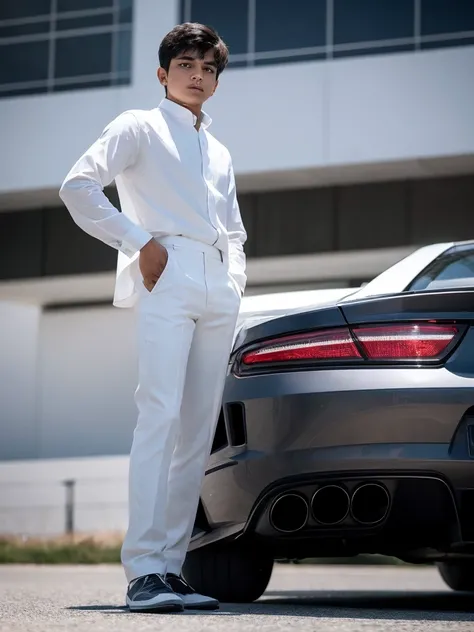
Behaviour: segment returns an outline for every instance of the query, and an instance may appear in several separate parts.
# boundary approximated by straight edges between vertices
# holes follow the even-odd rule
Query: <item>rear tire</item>
[[[453,590],[467,592],[474,592],[474,564],[471,562],[460,562],[456,563],[439,563],[438,568],[440,575],[447,585]]]
[[[206,546],[188,553],[183,568],[183,574],[186,580],[197,592],[214,598],[225,603],[248,603],[256,600],[265,592],[271,576],[274,562],[271,556],[249,543],[239,542]]]

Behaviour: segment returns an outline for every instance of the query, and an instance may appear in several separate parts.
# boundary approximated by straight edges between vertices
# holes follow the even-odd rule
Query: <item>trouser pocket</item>
[[[154,294],[158,292],[166,283],[171,274],[172,270],[173,263],[174,257],[174,250],[172,246],[164,246],[168,253],[167,261],[163,270],[160,276],[151,291],[149,291],[149,294]]]

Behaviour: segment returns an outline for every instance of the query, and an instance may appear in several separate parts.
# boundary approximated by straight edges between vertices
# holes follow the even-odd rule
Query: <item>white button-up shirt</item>
[[[95,143],[83,154],[66,177],[60,191],[60,196],[77,225],[89,234],[118,250],[117,274],[114,299],[114,306],[127,307],[135,303],[139,279],[138,258],[140,249],[153,237],[168,235],[180,235],[215,246],[221,250],[229,260],[229,271],[243,292],[246,284],[246,262],[243,246],[247,237],[240,213],[231,158],[227,149],[209,133],[210,117],[203,112],[199,131],[195,129],[196,117],[187,109],[166,98],[157,108],[150,110],[129,110],[120,115],[108,125]],[[116,184],[122,211],[118,211],[110,202],[102,190],[114,180]]]

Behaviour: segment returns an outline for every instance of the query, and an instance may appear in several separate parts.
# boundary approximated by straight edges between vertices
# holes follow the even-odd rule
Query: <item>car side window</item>
[[[441,256],[423,271],[419,276],[415,278],[406,291],[415,291],[445,289],[459,287],[474,287],[474,250],[455,252]]]

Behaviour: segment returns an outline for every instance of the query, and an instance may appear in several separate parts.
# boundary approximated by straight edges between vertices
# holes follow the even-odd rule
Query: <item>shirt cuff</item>
[[[139,226],[135,225],[132,229],[128,231],[122,242],[118,242],[117,245],[118,249],[126,255],[132,257],[147,243],[152,239],[152,235]]]

